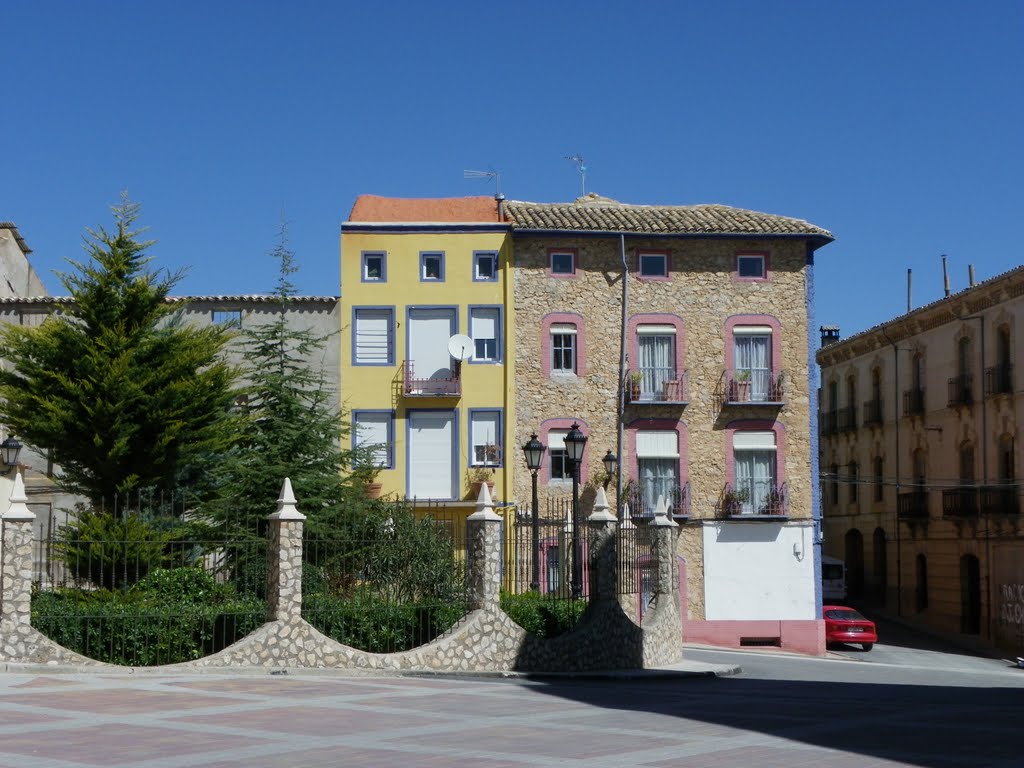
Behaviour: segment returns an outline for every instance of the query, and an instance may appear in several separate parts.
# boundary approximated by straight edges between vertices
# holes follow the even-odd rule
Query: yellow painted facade
[[[514,436],[514,310],[512,298],[512,251],[509,227],[501,224],[404,224],[345,222],[341,234],[341,393],[346,418],[386,411],[391,413],[389,463],[377,476],[385,495],[449,502],[446,506],[472,506],[472,481],[479,468],[479,446],[474,446],[471,419],[480,419],[480,412],[500,411],[500,437],[496,436],[497,456],[489,452],[483,474],[490,474],[495,501],[506,500],[514,487],[512,471],[519,449],[509,442]],[[423,341],[412,332],[412,318],[418,312],[452,312],[455,336],[473,334],[473,312],[495,315],[499,333],[492,360],[479,361],[475,357],[460,363],[451,358],[451,372],[458,380],[459,393],[451,393],[452,386],[438,388],[410,386],[406,378],[408,361],[417,357],[415,346]],[[452,493],[420,493],[411,465],[410,412],[452,412],[451,451]],[[367,351],[362,317],[386,317],[388,309],[392,318],[387,350]],[[492,280],[486,262],[488,253],[496,256]],[[437,338],[429,339],[430,353],[437,356]],[[367,355],[387,358],[366,364]]]

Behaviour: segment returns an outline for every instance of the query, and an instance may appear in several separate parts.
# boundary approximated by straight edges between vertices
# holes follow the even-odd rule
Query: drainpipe
[[[894,390],[894,403],[895,451],[896,503],[894,507],[894,513],[897,553],[897,567],[896,571],[897,589],[897,616],[902,616],[902,582],[901,531],[898,513],[898,500],[900,488],[900,448],[899,383],[898,368],[899,350],[896,343],[892,341],[883,326],[880,330],[882,335],[893,348],[894,358],[893,386]]]
[[[628,264],[626,255],[624,234],[620,233],[620,254],[622,266],[622,286],[620,336],[620,357],[618,395],[617,426],[617,453],[619,457],[619,468],[616,487],[617,511],[621,522],[625,522],[622,512],[621,503],[623,488],[623,469],[625,465],[625,457],[623,453],[624,441],[624,427],[625,389],[624,384],[627,360],[628,277]]]

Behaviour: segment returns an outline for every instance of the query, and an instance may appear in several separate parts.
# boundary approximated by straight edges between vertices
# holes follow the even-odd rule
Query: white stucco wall
[[[703,526],[706,603],[706,620],[813,620],[816,614],[813,559],[813,528],[808,524],[789,524],[765,522],[720,522]]]

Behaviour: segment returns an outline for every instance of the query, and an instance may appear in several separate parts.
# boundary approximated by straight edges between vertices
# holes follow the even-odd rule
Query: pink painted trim
[[[723,621],[689,620],[684,625],[683,642],[732,648],[741,648],[741,638],[779,638],[779,647],[768,646],[759,649],[768,651],[779,649],[823,657],[826,651],[824,622],[820,620],[749,620]]]
[[[772,376],[778,376],[781,365],[781,323],[775,316],[761,314],[745,314],[743,315],[733,315],[726,320],[725,327],[726,344],[725,349],[725,368],[728,372],[734,369],[735,355],[734,331],[736,327],[749,326],[770,326],[772,330]]]
[[[561,323],[574,325],[576,329],[576,377],[583,377],[586,373],[586,338],[584,320],[582,315],[574,313],[551,313],[543,317],[540,330],[541,334],[540,345],[542,352],[542,376],[551,377],[551,335],[550,330],[552,325]]]
[[[642,325],[672,325],[676,330],[675,366],[677,378],[685,369],[685,321],[677,315],[665,313],[644,313],[631,316],[628,321],[627,328],[628,352],[631,370],[636,370],[639,359],[638,327]]]
[[[636,452],[636,431],[641,430],[657,430],[676,431],[678,440],[679,462],[677,469],[680,485],[683,486],[688,480],[688,427],[682,420],[664,419],[638,419],[625,424],[624,441],[625,456],[623,460],[623,468],[624,476],[638,481],[638,464]]]
[[[634,261],[634,276],[639,280],[645,282],[655,282],[659,281],[666,282],[671,281],[672,265],[672,255],[670,250],[650,249],[637,249]],[[642,276],[640,273],[640,259],[641,255],[665,255],[666,274],[661,276]]]
[[[579,279],[579,262],[578,249],[574,248],[549,248],[547,252],[547,256],[546,275],[551,278],[560,279]],[[573,270],[571,274],[557,273],[553,272],[551,266],[551,258],[553,254],[572,254]]]
[[[734,280],[738,282],[766,282],[771,279],[770,262],[770,253],[766,251],[738,251],[734,257],[734,266],[732,274]],[[763,257],[764,269],[764,277],[741,277],[739,274],[739,256],[759,256]]]
[[[781,486],[786,481],[785,464],[785,427],[778,421],[766,420],[738,420],[728,423],[725,428],[726,448],[726,476],[728,485],[735,485],[735,456],[732,448],[734,434],[739,431],[771,431],[775,432],[776,448],[776,459],[777,485]]]
[[[580,468],[580,487],[589,479],[588,462],[591,451],[590,430],[586,422],[579,418],[553,418],[541,422],[539,429],[539,439],[546,447],[549,443],[548,434],[551,430],[569,430],[574,423],[578,424],[580,431],[589,438],[585,446]],[[538,474],[539,479],[546,485],[551,482],[550,460],[545,452],[545,460],[543,468]]]

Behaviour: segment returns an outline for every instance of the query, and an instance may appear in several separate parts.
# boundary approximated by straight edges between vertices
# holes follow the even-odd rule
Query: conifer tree
[[[95,501],[138,488],[167,489],[209,457],[225,450],[231,442],[234,370],[220,356],[229,336],[219,327],[196,328],[185,324],[167,295],[182,275],[151,271],[146,251],[153,242],[139,240],[139,205],[122,195],[121,205],[113,206],[115,230],[89,230],[85,242],[88,261],[69,261],[75,271],[58,275],[72,302],[36,327],[6,326],[0,333],[0,356],[9,363],[0,372],[0,418],[12,433],[41,452],[49,451],[65,487]]]

